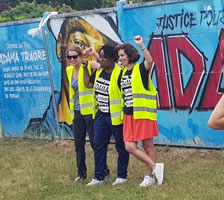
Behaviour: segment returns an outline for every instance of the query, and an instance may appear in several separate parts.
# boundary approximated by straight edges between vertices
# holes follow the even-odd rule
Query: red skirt
[[[147,119],[133,119],[133,115],[124,115],[123,134],[123,135],[124,142],[133,142],[142,141],[146,139],[152,138],[158,136],[158,130],[157,121],[155,121]]]

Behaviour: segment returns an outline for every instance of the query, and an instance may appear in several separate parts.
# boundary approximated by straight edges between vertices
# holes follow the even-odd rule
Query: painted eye
[[[79,46],[80,48],[84,49],[88,47],[89,47],[89,45],[80,40],[74,40],[73,42],[74,44]]]

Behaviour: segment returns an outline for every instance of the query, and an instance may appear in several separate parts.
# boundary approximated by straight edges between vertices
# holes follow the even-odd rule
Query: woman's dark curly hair
[[[122,49],[124,50],[125,54],[127,54],[127,55],[129,59],[129,63],[134,63],[138,61],[140,57],[140,55],[137,49],[132,45],[127,43],[128,44],[123,44],[118,46],[117,48],[117,52]]]
[[[116,49],[114,46],[110,45],[104,45],[99,51],[99,55],[102,49],[104,52],[104,57],[107,58],[111,59],[115,62],[117,62],[118,59]]]

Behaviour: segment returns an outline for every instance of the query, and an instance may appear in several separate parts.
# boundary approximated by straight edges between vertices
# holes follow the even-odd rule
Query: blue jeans
[[[87,171],[85,160],[86,160],[85,148],[86,140],[86,135],[88,132],[89,138],[89,140],[92,147],[93,149],[93,133],[94,135],[93,126],[93,122],[92,115],[83,115],[79,112],[81,111],[75,111],[75,117],[73,121],[73,127],[74,139],[74,143],[76,154],[76,159],[78,171],[78,176],[83,177],[87,176],[86,175],[86,171]]]
[[[114,126],[111,122],[111,118],[110,114],[105,114],[99,111],[98,111],[95,118],[94,123],[94,137],[93,141],[94,151],[95,165],[95,169],[94,178],[98,180],[104,180],[107,174],[105,172],[107,169],[107,151],[110,140],[112,135],[114,136],[115,142],[115,146],[118,153],[117,170],[117,177],[122,178],[127,178],[127,170],[129,159],[129,154],[125,149],[124,143],[123,140],[123,125],[118,125]]]

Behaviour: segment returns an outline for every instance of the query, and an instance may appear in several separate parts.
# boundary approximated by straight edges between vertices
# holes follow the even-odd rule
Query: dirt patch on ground
[[[55,146],[59,147],[70,148],[74,146],[74,141],[72,140],[56,140],[54,143]]]
[[[159,160],[164,160],[162,159],[169,160],[183,160],[183,161],[190,158],[194,159],[197,158],[205,158],[210,159],[215,158],[224,159],[224,150],[216,149],[207,149],[195,148],[183,147],[163,146],[155,145]],[[74,141],[72,140],[56,140],[43,145],[47,148],[60,148],[68,150],[74,150]],[[108,152],[113,153],[118,153],[116,151],[114,142],[113,142],[109,145],[108,150]],[[92,152],[92,147],[91,149],[90,144],[87,140],[86,145],[86,152]]]
[[[44,145],[46,149],[47,148],[55,148],[55,147],[68,149],[72,149],[74,146],[74,141],[72,140],[53,140],[55,141],[51,141]]]
[[[182,161],[190,159],[197,159],[195,160],[202,159],[224,159],[224,150],[218,149],[206,149],[198,148],[180,147],[161,146],[156,146],[156,150],[159,158],[169,160],[182,160]]]

